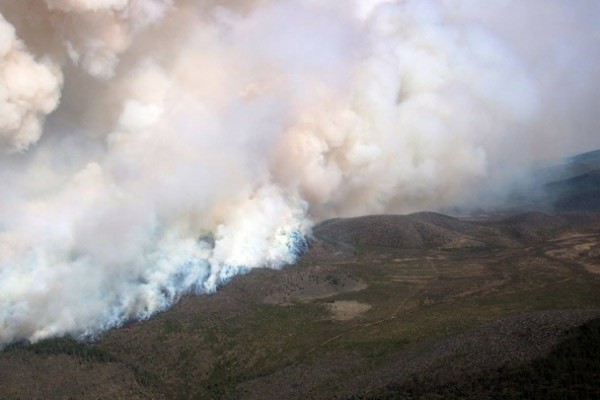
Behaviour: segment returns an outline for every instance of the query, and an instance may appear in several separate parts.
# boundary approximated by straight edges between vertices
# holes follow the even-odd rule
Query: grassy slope
[[[529,363],[509,363],[499,368],[461,377],[460,379],[444,383],[419,375],[414,375],[402,385],[391,385],[370,395],[357,395],[352,398],[377,400],[410,399],[486,398],[505,399],[600,399],[600,318],[597,318],[579,327],[571,330],[567,335],[549,354],[540,357]]]

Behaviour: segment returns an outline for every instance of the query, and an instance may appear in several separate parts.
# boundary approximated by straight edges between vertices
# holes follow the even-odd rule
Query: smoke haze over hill
[[[600,145],[597,93],[600,86],[600,7],[596,1],[455,1],[413,0],[389,2],[375,0],[335,1],[19,0],[0,3],[0,307],[0,345],[19,339],[33,340],[66,333],[89,335],[135,318],[143,318],[168,307],[184,292],[211,292],[234,275],[261,266],[278,267],[293,262],[313,222],[324,218],[386,212],[405,212],[451,206],[472,200],[484,184],[502,188],[501,182],[527,160],[547,158]]]

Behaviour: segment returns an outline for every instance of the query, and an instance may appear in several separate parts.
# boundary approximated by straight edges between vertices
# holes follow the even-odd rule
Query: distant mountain
[[[600,168],[598,168],[570,178],[552,182],[545,185],[545,188],[553,200],[553,204],[556,211],[564,212],[567,211],[600,211]]]
[[[584,153],[568,158],[573,165],[577,165],[581,168],[595,169],[600,168],[600,150],[595,150],[588,152]]]
[[[539,198],[539,207],[554,212],[589,211],[600,211],[600,150],[596,150],[569,157],[548,162],[535,168],[534,179],[537,187],[534,191],[541,194]]]
[[[537,180],[545,183],[568,179],[596,170],[600,169],[600,150],[595,150],[589,152],[583,153],[569,157],[561,158],[548,161],[535,167],[535,176]]]

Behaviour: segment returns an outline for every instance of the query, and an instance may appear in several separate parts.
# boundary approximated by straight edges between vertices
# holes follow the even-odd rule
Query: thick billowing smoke
[[[0,296],[0,345],[22,339],[33,340],[67,333],[86,336],[165,309],[186,292],[209,293],[236,274],[261,266],[280,267],[295,260],[313,221],[328,217],[437,208],[459,204],[480,187],[526,159],[547,157],[598,144],[598,94],[600,70],[600,8],[597,1],[535,0],[530,1],[418,0],[393,1],[369,0],[21,0],[0,2]]]
[[[5,147],[13,151],[23,150],[39,139],[42,128],[43,117],[57,107],[62,77],[59,68],[47,59],[36,61],[32,55],[27,52],[25,46],[16,36],[14,27],[9,24],[0,14],[0,146]]]

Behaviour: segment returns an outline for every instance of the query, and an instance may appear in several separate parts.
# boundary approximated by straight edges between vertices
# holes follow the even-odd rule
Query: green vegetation
[[[57,338],[43,340],[28,346],[23,344],[9,348],[8,351],[18,351],[16,350],[26,351],[45,356],[63,354],[75,357],[81,361],[90,362],[119,362],[118,358],[109,352],[101,348],[65,337]]]
[[[528,363],[523,363],[504,366],[494,370],[463,377],[458,381],[453,381],[443,384],[438,383],[443,377],[432,380],[430,376],[414,375],[402,385],[390,385],[376,394],[366,396],[353,396],[352,399],[390,400],[397,399],[439,399],[468,398],[561,400],[568,399],[600,399],[600,318],[597,318],[569,332],[569,337],[557,345],[551,353]]]

